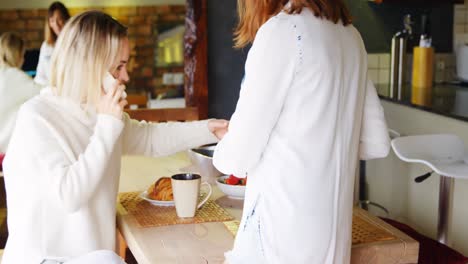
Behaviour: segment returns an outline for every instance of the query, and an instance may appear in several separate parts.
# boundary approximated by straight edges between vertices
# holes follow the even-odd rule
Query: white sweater
[[[249,223],[257,226],[267,264],[301,263],[314,264],[344,264],[350,262],[353,195],[354,178],[358,159],[367,159],[387,156],[389,149],[389,138],[382,108],[373,85],[367,75],[367,55],[359,33],[353,26],[345,27],[314,16],[307,8],[298,15],[282,13],[272,18],[261,27],[249,52],[245,68],[245,75],[236,109],[231,119],[229,131],[217,146],[214,157],[214,164],[222,172],[243,177],[247,173],[249,178],[246,193],[242,226],[249,224],[247,216],[255,210],[261,223]],[[231,254],[238,257],[247,252],[237,252],[236,246]]]
[[[44,41],[41,46],[40,51],[38,63],[36,71],[36,77],[35,75],[34,81],[43,86],[49,85],[50,77],[50,63],[52,54],[54,50],[54,46],[52,46],[48,44]]]
[[[22,104],[39,93],[41,87],[34,83],[34,81],[29,76],[19,69],[14,67],[0,67],[0,153],[5,153],[7,149],[8,143],[15,124],[17,112]]]
[[[206,121],[180,123],[154,124],[132,120],[125,114],[123,122],[109,115],[98,115],[83,111],[79,105],[69,100],[52,95],[51,89],[45,88],[40,95],[27,102],[20,110],[16,127],[11,140],[9,151],[4,162],[4,168],[7,197],[9,236],[3,257],[3,264],[36,264],[46,257],[55,257],[66,258],[81,255],[94,250],[104,249],[113,250],[115,245],[116,223],[116,206],[121,160],[122,154],[140,154],[156,156],[166,155],[204,144],[216,142],[215,136],[209,132]]]

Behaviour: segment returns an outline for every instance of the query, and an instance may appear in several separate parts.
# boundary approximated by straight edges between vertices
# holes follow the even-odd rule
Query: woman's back
[[[266,208],[265,212],[272,212],[271,217],[279,220],[278,226],[289,227],[280,229],[278,236],[272,235],[272,240],[278,239],[279,244],[293,244],[297,243],[310,246],[308,254],[302,252],[306,249],[300,246],[288,251],[288,256],[278,256],[281,263],[296,256],[294,263],[345,263],[349,256],[350,239],[351,231],[350,226],[354,177],[358,156],[359,140],[366,82],[366,58],[360,37],[353,26],[344,26],[316,17],[306,8],[300,15],[279,14],[292,23],[291,27],[295,28],[295,40],[297,47],[298,62],[296,72],[277,122],[264,153],[264,162],[270,167],[264,190],[275,189],[279,192],[263,192],[272,199],[264,199]],[[285,214],[274,208],[291,208],[292,218],[278,217]],[[289,199],[273,199],[284,190],[288,190],[284,195]],[[265,232],[268,237],[275,232],[272,228]],[[296,230],[291,232],[291,227]]]
[[[229,132],[218,145],[214,162],[223,172],[248,173],[249,177],[245,206],[248,216],[249,210],[260,213],[259,231],[267,263],[349,263],[351,242],[351,225],[354,179],[359,154],[362,149],[363,134],[368,135],[372,141],[380,143],[372,147],[378,155],[385,156],[388,150],[388,138],[381,108],[373,86],[367,81],[367,61],[366,54],[360,35],[352,25],[346,26],[315,17],[309,9],[304,8],[300,14],[293,15],[283,12],[268,20],[258,31],[246,63],[246,73],[236,111],[232,117]],[[374,118],[369,118],[368,112],[374,112]],[[372,132],[367,131],[369,121]],[[232,152],[241,149],[246,151]],[[249,131],[254,135],[247,135]]]

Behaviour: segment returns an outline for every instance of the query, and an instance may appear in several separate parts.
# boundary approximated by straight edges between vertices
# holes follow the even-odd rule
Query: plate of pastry
[[[171,183],[171,179],[168,177],[162,177],[153,184],[145,191],[140,194],[140,197],[145,200],[156,206],[174,206],[173,192]]]

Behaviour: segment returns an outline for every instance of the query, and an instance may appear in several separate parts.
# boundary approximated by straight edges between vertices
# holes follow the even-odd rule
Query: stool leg
[[[439,194],[438,222],[437,231],[437,240],[445,245],[449,245],[449,225],[451,221],[452,212],[453,188],[454,182],[454,178],[443,176],[441,175],[440,179]]]

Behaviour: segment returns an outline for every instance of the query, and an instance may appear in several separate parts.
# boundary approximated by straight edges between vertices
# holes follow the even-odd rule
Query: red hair
[[[252,43],[259,28],[271,17],[282,11],[288,2],[291,2],[291,7],[284,11],[290,14],[299,14],[305,8],[309,8],[314,14],[317,17],[326,19],[336,24],[340,21],[344,26],[351,24],[352,20],[349,11],[342,0],[259,0],[238,0],[238,8],[239,22],[234,34],[235,46],[237,48],[241,48],[251,43]]]

